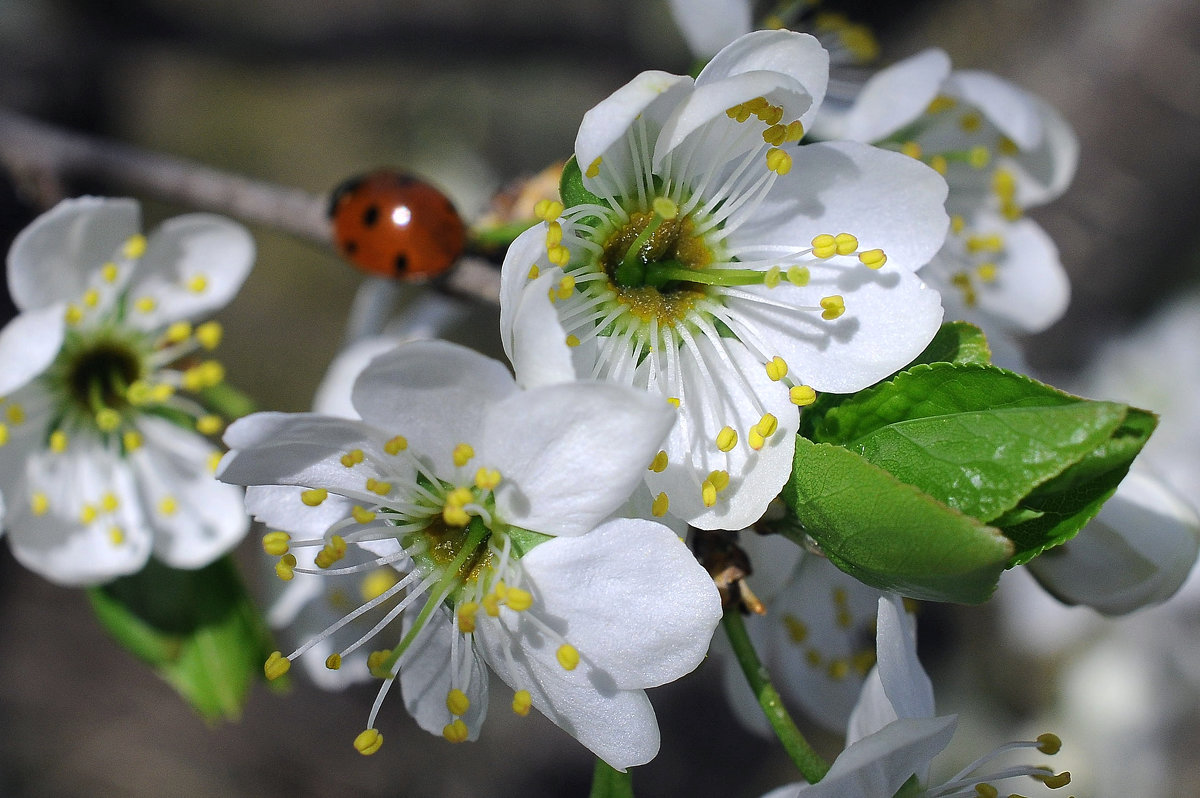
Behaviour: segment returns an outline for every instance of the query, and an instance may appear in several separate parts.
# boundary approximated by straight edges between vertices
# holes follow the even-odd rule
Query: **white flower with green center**
[[[640,482],[640,473],[673,422],[674,412],[665,404],[626,387],[571,382],[522,392],[502,364],[445,342],[414,342],[374,360],[356,382],[352,402],[362,421],[307,414],[256,414],[232,424],[225,437],[232,450],[223,463],[220,478],[249,487],[246,506],[276,531],[267,536],[280,556],[277,570],[284,579],[299,568],[291,547],[318,547],[315,572],[338,576],[391,565],[400,575],[396,582],[285,658],[277,652],[265,665],[270,677],[365,613],[379,610],[378,624],[325,659],[332,669],[399,617],[404,631],[394,646],[368,656],[372,672],[385,679],[365,730],[354,742],[360,753],[372,754],[383,742],[374,722],[385,695],[398,675],[407,708],[422,728],[458,743],[478,736],[486,707],[488,667],[514,690],[512,708],[522,716],[535,707],[616,769],[646,763],[658,750],[658,728],[644,689],[681,677],[701,662],[721,613],[717,588],[680,539],[665,526],[644,520],[609,518]]]
[[[892,595],[879,598],[877,643],[878,663],[867,679],[847,729],[847,748],[839,755],[824,778],[816,784],[792,784],[774,790],[763,798],[879,798],[998,798],[997,784],[1024,776],[1055,790],[1070,783],[1070,773],[1056,773],[1047,766],[1018,764],[981,772],[1009,752],[1033,748],[1048,756],[1057,753],[1062,744],[1054,734],[1042,734],[1035,740],[1006,743],[972,763],[942,784],[930,784],[929,763],[951,742],[957,722],[957,716],[934,716],[933,689],[917,657],[915,629],[898,596]]]
[[[253,265],[254,243],[245,228],[218,216],[195,214],[172,218],[146,239],[140,232],[139,206],[132,200],[86,197],[62,202],[19,233],[8,255],[8,282],[20,314],[0,332],[0,488],[8,507],[5,525],[14,557],[46,578],[63,585],[93,585],[140,570],[151,554],[174,568],[199,568],[234,546],[249,529],[240,491],[212,478],[220,453],[203,436],[219,433],[224,421],[178,391],[197,392],[216,386],[224,377],[220,363],[204,358],[219,342],[222,328],[214,322],[192,323],[229,302]]]
[[[782,486],[790,469],[800,406],[813,402],[815,391],[854,392],[907,364],[928,343],[941,321],[940,297],[912,273],[940,249],[948,222],[943,206],[946,184],[933,170],[909,158],[855,142],[796,146],[826,93],[827,54],[812,36],[784,31],[762,31],[743,36],[719,52],[697,78],[645,71],[585,115],[574,150],[590,200],[568,208],[545,202],[539,210],[546,220],[514,241],[502,266],[501,337],[523,386],[583,377],[608,380],[645,389],[679,408],[678,422],[646,473],[656,516],[669,512],[699,527],[737,529],[756,521]]]
[[[1066,120],[1045,101],[988,72],[951,70],[949,58],[940,50],[930,49],[897,63],[868,79],[850,107],[823,115],[814,133],[825,138],[867,142],[897,150],[925,162],[944,175],[950,189],[947,208],[951,214],[951,231],[942,250],[920,274],[942,292],[948,316],[974,321],[990,331],[1010,333],[1039,333],[1061,317],[1069,299],[1069,284],[1053,242],[1039,225],[1024,216],[1024,209],[1045,203],[1060,195],[1072,180],[1078,157],[1078,143]]]

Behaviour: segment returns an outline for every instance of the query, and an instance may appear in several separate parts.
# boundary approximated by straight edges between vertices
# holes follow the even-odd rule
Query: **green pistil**
[[[669,287],[673,283],[688,283],[715,286],[739,286],[765,284],[768,272],[750,269],[727,269],[717,268],[695,269],[687,267],[682,261],[672,259],[647,263],[622,261],[614,275],[615,283],[624,288],[650,287],[661,290]]]
[[[666,220],[663,216],[656,214],[654,218],[638,235],[626,251],[624,256],[614,272],[614,278],[618,285],[628,288],[636,288],[646,284],[646,276],[647,265],[642,256],[642,251],[653,235]]]

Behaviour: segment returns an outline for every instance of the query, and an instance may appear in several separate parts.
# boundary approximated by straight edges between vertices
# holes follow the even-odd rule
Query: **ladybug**
[[[390,170],[379,170],[344,181],[332,194],[328,212],[332,225],[335,245],[342,255],[360,270],[368,274],[403,280],[421,280],[435,277],[447,271],[465,250],[466,228],[461,217],[448,198],[429,183],[408,174]]]

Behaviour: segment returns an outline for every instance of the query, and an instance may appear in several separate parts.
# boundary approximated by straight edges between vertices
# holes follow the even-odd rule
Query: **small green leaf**
[[[994,528],[952,509],[913,486],[903,482],[849,450],[834,445],[814,443],[798,437],[793,475],[783,490],[783,498],[808,535],[819,544],[826,555],[838,567],[867,584],[922,599],[976,604],[988,599],[1013,552],[1013,544]]]
[[[262,675],[262,664],[273,647],[265,625],[248,596],[231,558],[227,556],[195,572],[171,569],[153,560],[139,573],[90,590],[89,597],[98,620],[115,639],[138,658],[146,662],[207,720],[238,719],[251,685]]]
[[[573,155],[564,166],[560,180],[560,196],[565,207],[569,208],[579,205],[587,204],[604,205],[603,200],[588,190],[583,183],[583,176],[575,156]]]

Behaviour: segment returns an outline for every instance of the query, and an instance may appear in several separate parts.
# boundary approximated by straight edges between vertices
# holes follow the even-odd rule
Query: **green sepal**
[[[517,527],[508,527],[507,537],[511,541],[514,554],[518,557],[524,557],[535,547],[552,539],[554,537]]]
[[[248,595],[230,555],[194,571],[172,569],[152,559],[141,572],[87,591],[94,611],[102,626],[129,652],[148,664],[209,722],[239,719],[251,686],[263,675],[263,663],[274,647],[266,626]]]
[[[1013,544],[993,527],[949,507],[847,449],[798,437],[793,472],[782,494],[793,515],[834,565],[868,585],[921,599],[979,604],[989,597],[1013,553]]]
[[[632,775],[630,771],[619,771],[613,768],[598,757],[594,767],[592,784],[589,793],[589,798],[633,798]]]
[[[603,199],[591,192],[584,186],[582,173],[576,158],[573,154],[564,166],[560,180],[560,195],[565,208],[570,208],[580,205],[590,204],[595,205],[604,205]]]
[[[246,394],[227,383],[224,382],[201,389],[198,394],[201,403],[212,412],[231,420],[239,419],[256,411],[257,407],[255,402]]]

